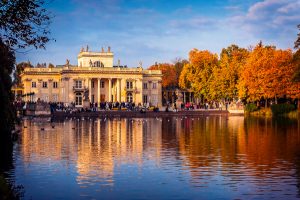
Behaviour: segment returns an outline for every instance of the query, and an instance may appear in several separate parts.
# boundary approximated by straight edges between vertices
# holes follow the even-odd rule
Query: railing
[[[144,70],[141,68],[118,68],[106,67],[102,68],[98,67],[77,67],[70,66],[69,68],[65,68],[61,67],[57,68],[27,68],[23,71],[26,72],[55,72],[72,71],[76,72],[77,71],[85,71],[106,72],[110,72],[115,73],[119,71],[122,72],[141,72],[144,74],[160,75],[162,74],[160,70]]]
[[[86,87],[80,87],[76,86],[78,87],[74,86],[73,87],[73,91],[85,91],[89,89]]]

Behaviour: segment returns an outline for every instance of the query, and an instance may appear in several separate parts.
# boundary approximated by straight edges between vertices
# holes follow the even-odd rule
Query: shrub
[[[281,115],[283,114],[288,113],[296,109],[295,105],[291,104],[273,104],[271,107],[272,113],[275,117],[277,115]]]
[[[253,112],[258,110],[258,106],[257,108],[256,104],[252,103],[248,103],[247,105],[246,103],[245,110],[245,111],[249,112]]]

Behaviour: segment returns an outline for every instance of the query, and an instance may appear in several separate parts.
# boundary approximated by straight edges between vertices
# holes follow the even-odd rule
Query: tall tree
[[[292,63],[294,71],[293,70],[292,81],[290,86],[288,89],[288,94],[289,96],[298,100],[298,107],[297,105],[299,112],[300,110],[300,49],[299,49],[293,54],[293,58]]]
[[[165,88],[176,87],[177,85],[176,72],[173,64],[165,63],[161,63],[157,64],[157,63],[147,68],[150,70],[161,70],[162,72],[163,77],[162,78],[162,86]]]
[[[247,60],[243,71],[241,77],[239,91],[239,95],[244,95],[246,90],[246,97],[248,97],[248,100],[253,101],[259,100],[263,98],[266,100],[270,98],[274,98],[281,97],[287,94],[287,89],[290,85],[293,68],[291,64],[292,56],[291,50],[278,50],[273,46],[263,46],[260,42],[250,54]]]
[[[176,87],[179,87],[179,81],[180,75],[184,66],[184,65],[189,63],[188,60],[178,58],[174,61],[174,65],[176,76]]]
[[[21,78],[20,76],[23,72],[25,68],[31,68],[33,67],[30,62],[22,62],[16,65],[16,70],[15,68],[13,76],[14,78],[13,84],[17,85],[18,87],[21,83]]]
[[[46,4],[43,0],[0,0],[0,30],[1,28],[0,36],[2,40],[5,44],[11,48],[23,48],[33,46],[36,48],[45,48],[45,44],[49,41],[49,36],[50,32],[49,29],[50,19],[49,14],[43,6]]]
[[[294,47],[295,49],[299,49],[300,47],[300,31],[297,35],[297,38],[294,44],[295,46]],[[299,31],[300,29],[300,24],[296,26],[298,27]]]
[[[215,67],[218,67],[218,59],[217,55],[213,54],[207,50],[201,51],[197,49],[194,49],[190,51],[189,56],[189,64],[185,64],[181,73],[180,78],[180,82],[179,80],[180,87],[187,89],[191,89],[197,95],[203,95],[205,99],[206,98],[210,99],[209,90],[209,84],[210,80],[212,77],[212,72]]]
[[[249,53],[246,49],[240,48],[236,45],[232,45],[223,49],[220,56],[219,67],[213,68],[213,75],[209,85],[210,87],[210,94],[213,99],[217,99],[226,98],[232,99],[238,97],[238,82],[240,77],[240,73],[243,71],[243,67],[245,64],[246,59]]]
[[[1,58],[0,67],[1,73],[0,86],[1,90],[0,101],[3,109],[0,109],[0,122],[2,130],[0,136],[0,137],[4,135],[4,129],[8,132],[13,128],[13,119],[11,115],[13,112],[11,88],[12,84],[11,77],[14,68],[15,60],[14,54],[16,49],[24,48],[32,46],[36,48],[45,48],[45,44],[50,40],[49,37],[50,32],[49,29],[50,17],[44,7],[45,3],[43,0],[0,0],[0,36]]]

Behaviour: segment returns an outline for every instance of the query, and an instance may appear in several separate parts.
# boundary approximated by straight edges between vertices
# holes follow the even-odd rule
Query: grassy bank
[[[260,108],[255,105],[256,104],[251,103],[249,104],[247,104],[245,108],[245,114],[248,115],[254,116],[273,117],[279,116],[282,117],[286,117],[294,119],[300,119],[300,111],[295,109],[297,108],[292,104],[275,104],[268,108]]]

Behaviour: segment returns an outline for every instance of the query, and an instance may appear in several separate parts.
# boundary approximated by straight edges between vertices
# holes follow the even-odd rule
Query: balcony
[[[138,91],[137,87],[125,87],[125,91],[129,92],[138,93],[139,93],[139,89]]]
[[[79,87],[73,86],[73,91],[76,92],[83,92],[88,90],[88,88],[86,87]]]

